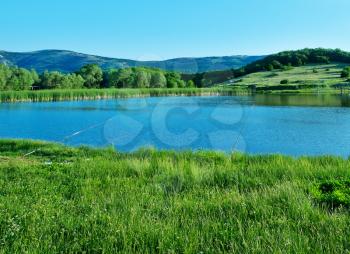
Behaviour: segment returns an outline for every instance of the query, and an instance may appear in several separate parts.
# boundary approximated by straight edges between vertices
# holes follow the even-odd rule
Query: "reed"
[[[104,99],[146,96],[178,96],[185,95],[183,96],[206,95],[231,95],[243,93],[247,93],[247,90],[243,89],[222,88],[218,87],[211,88],[174,88],[170,89],[164,88],[154,89],[88,89],[54,90],[24,91],[4,91],[0,92],[0,102],[35,102],[54,101],[77,100]]]

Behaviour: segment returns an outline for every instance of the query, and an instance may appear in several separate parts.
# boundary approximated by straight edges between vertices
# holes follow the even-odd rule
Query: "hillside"
[[[335,63],[331,64],[312,64],[304,66],[294,67],[287,70],[277,70],[256,72],[232,79],[221,84],[225,86],[247,88],[254,86],[257,91],[278,91],[287,90],[294,91],[298,90],[311,91],[322,91],[338,89],[341,87],[349,87],[349,83],[347,78],[341,78],[341,73],[346,64],[340,63]]]
[[[277,70],[275,71],[284,71],[296,67],[311,65],[317,66],[327,64],[341,64],[350,65],[350,52],[343,51],[339,49],[329,49],[317,48],[315,49],[306,49],[290,51],[286,51],[270,55],[256,61],[250,63],[245,66],[235,69],[224,70],[211,72],[212,71],[194,74],[184,74],[183,77],[186,80],[193,79],[197,87],[211,86],[220,83],[228,82],[233,79],[242,77],[254,73]]]
[[[104,69],[115,68],[120,68],[140,66],[161,68],[161,69],[186,73],[192,73],[239,68],[262,58],[262,56],[233,56],[215,57],[193,58],[180,58],[161,61],[138,61],[126,59],[109,58],[62,50],[44,50],[35,52],[21,53],[0,51],[0,63],[4,63],[30,69],[34,69],[40,72],[47,70],[51,71],[55,70],[63,72],[73,72],[79,69],[83,66],[87,64],[95,63],[99,65]]]

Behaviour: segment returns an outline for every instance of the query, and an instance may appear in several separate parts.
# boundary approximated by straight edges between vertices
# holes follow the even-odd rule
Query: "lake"
[[[107,100],[36,103],[0,103],[0,138],[15,138],[34,139],[59,142],[72,146],[85,145],[97,147],[112,145],[121,151],[133,151],[141,147],[150,146],[160,149],[184,150],[189,149],[211,149],[229,152],[236,150],[254,154],[278,153],[295,156],[306,155],[335,155],[346,157],[350,155],[350,96],[314,95],[256,95],[250,96],[188,97],[169,97],[135,98]]]

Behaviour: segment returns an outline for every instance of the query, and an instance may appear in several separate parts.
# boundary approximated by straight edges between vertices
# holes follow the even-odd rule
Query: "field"
[[[332,93],[339,92],[340,89],[333,86],[341,85],[349,87],[350,83],[340,76],[342,69],[347,65],[341,64],[328,64],[326,65],[310,65],[299,67],[294,67],[289,70],[282,71],[278,70],[254,73],[244,76],[241,78],[234,79],[228,82],[224,83],[224,85],[232,87],[248,87],[253,85],[257,87],[257,91],[274,91],[279,92],[283,91],[306,92],[312,93],[317,92],[328,92]],[[281,85],[281,80],[289,80],[288,84]]]
[[[350,218],[348,207],[330,207],[319,202],[313,191],[322,182],[331,180],[336,182],[350,179],[350,161],[335,157],[293,158],[278,155],[268,156],[252,156],[237,154],[230,155],[212,152],[182,152],[143,150],[129,154],[119,153],[111,149],[95,150],[87,148],[70,148],[54,144],[25,141],[2,140],[0,146],[0,253],[116,253],[218,253],[222,252],[241,253],[350,253]],[[336,192],[341,200],[348,197]]]

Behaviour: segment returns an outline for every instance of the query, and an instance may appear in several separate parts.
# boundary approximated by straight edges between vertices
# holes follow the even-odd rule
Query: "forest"
[[[183,80],[180,73],[164,71],[159,69],[143,67],[138,67],[119,69],[110,69],[104,72],[97,64],[88,64],[76,72],[67,74],[56,71],[46,71],[40,74],[33,70],[29,70],[13,66],[9,66],[2,64],[0,67],[0,90],[5,91],[31,90],[54,89],[69,89],[92,88],[177,88],[194,87],[194,83],[190,80],[186,82]]]

